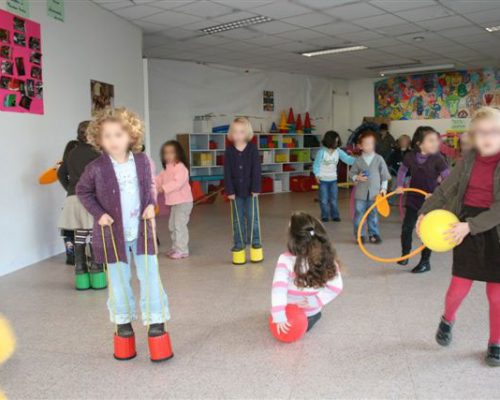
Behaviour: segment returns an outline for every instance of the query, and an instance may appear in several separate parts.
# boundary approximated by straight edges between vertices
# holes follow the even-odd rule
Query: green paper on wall
[[[6,6],[7,10],[13,13],[26,18],[29,18],[29,1],[27,0],[6,0]]]
[[[64,22],[65,18],[65,11],[64,0],[47,0],[47,15],[61,22]]]

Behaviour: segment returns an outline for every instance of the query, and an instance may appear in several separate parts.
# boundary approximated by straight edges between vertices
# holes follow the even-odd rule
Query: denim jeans
[[[321,214],[321,219],[333,219],[340,218],[338,207],[338,191],[337,180],[333,181],[320,181],[319,186],[319,195]]]
[[[357,233],[360,222],[367,209],[375,202],[371,200],[360,200],[356,199],[355,202],[354,228],[354,236],[357,237]],[[370,236],[375,235],[380,235],[378,224],[378,216],[376,208],[374,208],[367,217],[368,233]],[[365,229],[362,230],[365,232]]]
[[[260,236],[260,220],[258,204],[258,198],[253,196],[246,197],[237,197],[231,204],[232,209],[233,241],[234,243],[233,250],[242,250],[248,245],[258,248],[262,246]]]
[[[140,302],[142,318],[144,325],[164,322],[170,319],[168,299],[162,285],[158,269],[158,260],[156,255],[137,255],[137,240],[126,243],[128,263],[119,262],[108,264],[109,290],[109,295],[107,304],[109,309],[111,322],[118,324],[128,323],[137,319],[136,310],[136,303],[131,284],[131,274],[130,259],[132,253],[136,267],[136,272],[140,285]]]

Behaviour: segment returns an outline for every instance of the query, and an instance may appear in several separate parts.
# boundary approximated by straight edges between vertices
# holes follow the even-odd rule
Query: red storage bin
[[[312,191],[312,187],[314,183],[314,177],[306,176],[294,176],[290,177],[290,190],[293,192],[307,192]]]
[[[273,179],[269,177],[262,177],[261,184],[261,192],[264,193],[269,193],[273,192]]]

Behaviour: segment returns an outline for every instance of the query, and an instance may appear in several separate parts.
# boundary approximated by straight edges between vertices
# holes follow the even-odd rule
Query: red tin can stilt
[[[122,337],[116,334],[114,336],[114,358],[118,360],[128,360],[133,358],[137,356],[136,350],[135,339],[135,335],[128,337]]]
[[[148,337],[148,342],[151,361],[158,362],[165,361],[173,357],[173,351],[168,331],[162,335],[153,337],[152,336]]]

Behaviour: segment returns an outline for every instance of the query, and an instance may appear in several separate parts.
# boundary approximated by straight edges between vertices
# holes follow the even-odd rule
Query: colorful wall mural
[[[470,70],[392,77],[376,82],[374,86],[375,90],[375,115],[396,120],[425,119],[456,118],[469,118],[479,108],[484,105],[500,107],[500,70],[488,69],[481,70]]]

